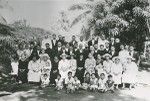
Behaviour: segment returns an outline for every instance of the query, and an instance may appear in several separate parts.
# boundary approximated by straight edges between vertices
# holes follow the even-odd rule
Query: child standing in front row
[[[100,77],[98,81],[98,91],[102,93],[104,93],[106,90],[106,82],[105,75],[106,74],[102,73],[101,72]]]
[[[65,92],[69,93],[73,93],[74,91],[74,78],[72,76],[72,72],[68,72],[68,77],[66,78],[65,79],[66,90],[68,90]]]
[[[86,72],[88,73],[85,74],[84,81],[82,84],[82,89],[87,90],[89,88],[90,84],[90,73]]]
[[[48,86],[49,86],[49,81],[50,83],[49,76],[49,75],[45,73],[46,74],[42,74],[41,79],[41,87],[44,88]]]
[[[98,80],[95,75],[95,73],[93,73],[91,74],[90,85],[90,91],[96,91],[98,87]]]
[[[57,79],[55,79],[56,85],[55,89],[59,91],[60,90],[63,88],[63,80],[61,79],[61,75],[59,73],[57,76]]]
[[[113,93],[114,93],[114,83],[112,75],[108,75],[108,80],[106,82],[106,87],[107,91],[109,91]]]

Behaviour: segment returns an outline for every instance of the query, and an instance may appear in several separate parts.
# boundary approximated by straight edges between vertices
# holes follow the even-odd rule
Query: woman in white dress
[[[68,59],[66,59],[67,55],[66,54],[62,54],[61,57],[62,58],[59,62],[58,66],[59,72],[63,80],[66,78],[67,78],[69,70],[70,70],[70,63]]]
[[[112,65],[112,76],[113,74],[114,83],[116,87],[116,89],[118,89],[118,85],[121,84],[121,80],[122,76],[123,68],[122,64],[120,62],[120,58],[118,57],[114,57],[113,59],[114,63]]]
[[[47,75],[49,79],[50,77],[50,72],[52,67],[49,55],[47,54],[43,54],[42,58],[43,56],[43,58],[40,62],[41,70],[42,74],[48,74]],[[44,75],[42,75],[42,76],[43,76]]]
[[[104,69],[106,73],[106,77],[107,76],[111,74],[112,65],[113,63],[111,59],[110,60],[111,56],[110,54],[106,54],[103,56],[105,59],[105,61],[103,63]]]
[[[119,52],[119,56],[122,64],[125,64],[126,62],[126,57],[129,56],[129,51],[126,49],[125,49],[124,45],[121,45],[120,48],[121,50]]]
[[[96,61],[91,53],[89,53],[88,57],[85,62],[85,69],[86,69],[85,73],[88,73],[86,72],[90,73],[90,76],[92,73],[96,73],[95,72]]]
[[[34,55],[32,59],[29,63],[28,68],[29,72],[28,73],[28,82],[31,83],[39,83],[40,82],[41,70],[39,63],[39,61],[37,61],[37,57],[35,56]]]
[[[124,66],[124,70],[122,80],[123,84],[123,88],[124,88],[126,83],[129,84],[130,84],[129,89],[131,89],[134,85],[136,82],[136,78],[137,80],[136,75],[137,77],[138,68],[135,62],[132,62],[133,58],[130,56],[127,57],[127,62]]]
[[[75,58],[74,60],[74,54],[71,54],[71,59],[69,60],[70,62],[70,71],[72,72],[72,76],[74,76],[76,72],[77,66],[77,62]]]

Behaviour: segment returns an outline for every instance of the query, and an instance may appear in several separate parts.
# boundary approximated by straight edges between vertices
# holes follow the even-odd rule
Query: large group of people
[[[65,38],[60,35],[57,37],[54,33],[51,39],[48,37],[44,38],[40,44],[34,41],[30,42],[23,42],[18,45],[18,49],[16,53],[18,55],[11,55],[11,61],[12,71],[11,73],[12,77],[16,82],[21,83],[27,83],[36,84],[43,88],[51,85],[55,85],[56,90],[60,90],[66,88],[67,93],[77,90],[81,89],[93,91],[97,91],[104,92],[109,91],[113,92],[115,89],[119,89],[121,84],[124,89],[128,83],[130,89],[134,87],[136,83],[136,78],[138,70],[139,60],[139,54],[135,51],[133,46],[127,44],[125,45],[121,43],[119,38],[110,37],[110,39],[106,39],[104,35],[96,36],[92,35],[90,41],[84,41],[84,37],[82,35],[77,42],[76,36],[72,35],[72,40],[69,42],[66,41]]]

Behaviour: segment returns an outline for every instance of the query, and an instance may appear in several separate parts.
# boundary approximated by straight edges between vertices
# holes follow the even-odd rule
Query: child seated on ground
[[[95,73],[93,73],[91,74],[90,85],[90,91],[96,91],[98,87],[98,80],[95,75]]]
[[[89,88],[90,84],[90,73],[87,72],[85,75],[83,84],[82,85],[82,89],[87,90]]]
[[[102,73],[101,72],[100,77],[98,81],[98,91],[102,93],[104,93],[106,90],[106,84],[105,86],[106,82],[105,75],[106,74]]]
[[[113,93],[114,91],[114,83],[112,75],[108,75],[108,80],[106,82],[106,87],[107,91],[109,91]]]
[[[48,86],[49,86],[49,81],[50,83],[49,76],[46,74],[42,74],[41,77],[41,87],[44,88]]]
[[[81,87],[80,81],[75,75],[74,80],[74,86],[75,90],[79,90],[80,86]]]
[[[18,67],[19,63],[18,62],[18,58],[17,57],[13,57],[11,60],[11,67],[12,69],[11,74],[12,78],[11,78],[13,82],[14,80],[15,84],[17,82],[18,72]]]
[[[72,72],[68,72],[68,77],[66,78],[65,79],[66,90],[68,90],[65,92],[69,93],[73,93],[74,91],[74,78],[72,76]]]
[[[60,90],[63,88],[63,80],[61,79],[61,75],[59,73],[57,76],[57,79],[55,79],[56,85],[55,89],[59,91]]]

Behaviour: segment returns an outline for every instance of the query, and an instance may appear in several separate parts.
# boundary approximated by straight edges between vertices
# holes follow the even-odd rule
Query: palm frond
[[[87,16],[87,15],[91,13],[91,10],[87,10],[89,11],[86,11],[75,18],[72,22],[70,27],[72,27],[77,23]]]
[[[93,5],[88,3],[83,3],[79,4],[75,4],[71,6],[68,10],[72,11],[77,10],[92,9],[93,9]]]

